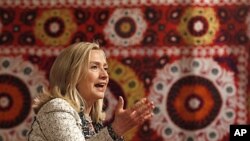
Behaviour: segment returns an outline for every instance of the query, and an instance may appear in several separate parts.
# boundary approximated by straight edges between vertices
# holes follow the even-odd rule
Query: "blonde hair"
[[[65,100],[78,112],[82,111],[86,104],[85,100],[81,98],[81,97],[76,87],[80,79],[86,77],[86,73],[89,60],[89,55],[91,50],[100,50],[98,43],[81,42],[72,45],[64,49],[59,55],[54,62],[50,71],[49,81],[50,83],[50,87],[49,91],[45,92],[41,95],[34,99],[34,109],[37,113],[42,106],[48,101],[54,98],[61,98]],[[99,122],[104,120],[104,114],[102,110],[103,104],[103,99],[100,99],[95,102],[91,111],[90,115],[94,123],[95,122]]]

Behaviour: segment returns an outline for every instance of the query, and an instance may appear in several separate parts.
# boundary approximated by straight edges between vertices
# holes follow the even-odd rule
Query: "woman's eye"
[[[99,67],[95,66],[91,66],[91,69],[97,69]]]

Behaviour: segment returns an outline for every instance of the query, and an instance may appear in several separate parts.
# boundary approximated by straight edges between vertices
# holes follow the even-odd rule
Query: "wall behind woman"
[[[147,97],[155,102],[154,117],[149,121],[127,133],[125,137],[130,141],[140,141],[166,140],[170,141],[199,140],[205,141],[210,140],[219,141],[228,140],[229,124],[245,124],[250,123],[249,108],[249,102],[250,86],[248,82],[250,67],[249,63],[250,31],[250,4],[249,0],[230,1],[226,0],[212,0],[208,1],[202,0],[165,0],[63,0],[40,1],[30,0],[1,0],[0,5],[0,141],[22,141],[32,122],[34,114],[31,108],[32,98],[40,93],[42,88],[48,88],[48,76],[49,70],[55,58],[62,49],[73,43],[81,41],[98,41],[105,51],[108,57],[110,72],[110,84],[106,93],[104,109],[107,113],[106,122],[112,121],[112,114],[117,103],[118,96],[123,96],[128,108],[141,97]]]

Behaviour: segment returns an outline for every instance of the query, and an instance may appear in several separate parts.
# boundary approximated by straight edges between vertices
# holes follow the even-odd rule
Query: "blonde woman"
[[[152,117],[153,104],[146,99],[142,99],[129,109],[123,109],[124,101],[120,96],[115,112],[114,120],[109,126],[104,127],[102,123],[104,119],[104,114],[102,110],[104,94],[109,80],[108,71],[108,64],[103,50],[95,43],[87,43],[80,42],[64,49],[56,59],[51,69],[49,81],[50,81],[50,89],[42,94],[34,100],[34,110],[36,114],[35,118],[28,136],[28,141],[83,141],[87,140],[92,141],[118,141],[123,140],[122,135],[127,131],[135,126],[140,124]]]

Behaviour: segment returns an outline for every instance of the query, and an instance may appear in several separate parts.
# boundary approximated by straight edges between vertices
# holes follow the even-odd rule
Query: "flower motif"
[[[106,37],[109,40],[115,45],[120,46],[130,46],[138,44],[142,41],[143,37],[143,35],[147,27],[147,25],[143,18],[143,14],[140,9],[119,9],[115,10],[108,22],[104,30]]]
[[[49,10],[42,12],[40,17],[37,20],[35,26],[35,34],[38,39],[42,41],[45,45],[52,46],[61,46],[65,45],[70,42],[71,35],[76,31],[76,25],[72,19],[72,15],[69,10],[63,9],[52,9],[54,10]]]
[[[242,105],[241,102],[245,103],[244,94],[239,94],[237,88],[233,72],[227,70],[219,65],[220,64],[211,58],[195,58],[191,57],[178,60],[166,65],[161,69],[157,71],[157,75],[153,80],[153,85],[150,90],[149,98],[154,101],[156,107],[154,110],[154,115],[151,122],[151,127],[159,133],[166,140],[182,140],[184,136],[186,140],[193,140],[199,138],[199,140],[221,140],[222,137],[228,134],[228,130],[221,130],[238,120],[239,120],[243,123],[247,123],[246,116],[247,114],[245,106],[241,107],[240,110],[236,107]],[[238,115],[243,115],[245,116],[238,117]],[[243,101],[239,100],[242,98]]]
[[[182,17],[181,18],[180,24],[178,26],[178,30],[180,34],[187,44],[192,45],[207,45],[212,43],[216,36],[215,35],[219,28],[219,22],[217,18],[216,17],[215,11],[211,8],[210,8],[190,7],[192,8],[187,8]]]

